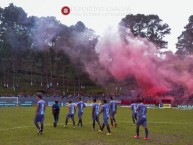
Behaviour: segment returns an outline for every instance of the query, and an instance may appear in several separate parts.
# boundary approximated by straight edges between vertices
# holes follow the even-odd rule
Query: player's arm
[[[58,113],[60,110],[60,105],[58,103],[57,108],[58,106]]]
[[[93,105],[92,110],[92,116],[94,116],[95,108]]]
[[[109,103],[110,111],[113,107],[113,104],[111,102]]]
[[[141,110],[140,109],[140,106],[138,104],[136,110],[137,111]]]
[[[78,108],[79,104],[78,102],[75,106],[75,108]]]
[[[133,109],[132,104],[130,109],[133,111]]]
[[[44,105],[44,112],[46,109],[46,102]]]
[[[39,110],[40,104],[38,102],[36,109],[35,115],[37,115],[37,114]]]
[[[115,112],[117,112],[117,104],[115,104]]]
[[[52,105],[52,114],[54,114],[54,108],[53,110],[54,105]]]
[[[59,113],[60,110],[60,105],[58,103],[56,108]]]
[[[74,107],[74,110],[76,114],[76,107]]]
[[[98,117],[103,111],[103,106],[101,109],[101,112],[100,110]]]

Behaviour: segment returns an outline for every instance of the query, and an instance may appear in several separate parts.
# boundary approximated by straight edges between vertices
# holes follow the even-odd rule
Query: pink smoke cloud
[[[165,57],[161,56],[159,52],[155,46],[145,38],[135,37],[129,35],[127,39],[128,43],[120,39],[119,34],[114,32],[108,32],[98,43],[96,47],[97,52],[99,55],[99,61],[102,66],[110,72],[113,77],[117,80],[123,80],[131,76],[133,76],[136,80],[138,85],[142,90],[144,95],[151,95],[160,94],[174,88],[174,84],[183,85],[185,89],[190,93],[193,88],[193,78],[189,71],[192,60],[192,56],[182,61],[177,56],[173,55],[166,55]]]

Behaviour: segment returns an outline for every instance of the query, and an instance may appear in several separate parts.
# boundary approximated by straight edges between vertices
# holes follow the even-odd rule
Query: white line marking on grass
[[[185,125],[193,125],[193,123],[189,123],[175,122],[147,122],[150,124],[170,124]],[[31,126],[33,125],[29,126],[21,126],[10,128],[0,129],[0,131],[6,131],[19,129],[30,128],[34,127],[35,129],[35,125]],[[51,126],[54,124],[44,124],[44,126]],[[121,121],[119,122],[117,123],[128,123],[130,122]],[[58,125],[62,125],[65,123],[60,123],[62,124],[58,124]],[[71,124],[73,123],[69,123],[67,124]],[[91,121],[89,124],[92,123]]]
[[[29,126],[21,126],[10,128],[0,129],[0,131],[4,131],[13,130],[19,129],[30,128],[34,127],[35,129],[35,125],[31,126],[33,125]],[[44,124],[44,126],[52,126],[54,124]],[[62,124],[57,124],[59,125],[63,125],[65,123],[60,123]],[[67,123],[70,124],[72,123]]]
[[[193,123],[189,123],[183,122],[185,123],[181,122],[166,122],[162,121],[164,122],[159,121],[161,122],[151,121],[147,121],[148,124],[176,124],[183,125],[181,124],[188,125],[193,125]],[[127,121],[129,122],[125,121],[119,121],[117,122],[118,124],[125,123],[131,123],[131,124],[134,122]]]
[[[193,123],[189,123],[175,122],[148,122],[146,123],[155,124],[180,124],[178,125],[184,124],[189,125],[187,124],[192,124],[193,126]]]

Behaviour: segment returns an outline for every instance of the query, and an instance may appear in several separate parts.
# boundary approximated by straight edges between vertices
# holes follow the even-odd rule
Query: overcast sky
[[[102,35],[106,29],[110,27],[114,29],[123,17],[124,18],[127,14],[135,14],[139,13],[148,14],[155,14],[159,16],[163,21],[165,23],[169,24],[171,31],[171,35],[165,39],[169,42],[168,46],[170,50],[175,51],[175,43],[177,42],[177,38],[181,33],[184,29],[184,27],[188,22],[189,15],[193,15],[193,0],[40,0],[0,0],[0,7],[4,8],[5,7],[12,3],[17,6],[23,8],[26,13],[30,16],[32,15],[40,17],[41,16],[54,16],[64,24],[69,26],[74,24],[78,21],[82,21],[87,27],[91,28],[97,32],[95,33]],[[61,9],[63,6],[67,6],[71,9],[71,13],[66,16],[61,13]]]

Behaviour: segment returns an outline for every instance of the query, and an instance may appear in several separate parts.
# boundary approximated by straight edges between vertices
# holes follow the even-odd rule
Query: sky
[[[98,35],[103,35],[107,29],[116,29],[118,24],[121,20],[123,18],[128,14],[137,14],[139,13],[148,15],[149,14],[155,14],[159,16],[162,20],[170,26],[171,30],[171,34],[164,39],[168,41],[168,49],[175,52],[175,43],[177,43],[177,38],[184,30],[184,25],[188,24],[188,20],[189,16],[193,15],[193,7],[192,9],[193,1],[191,0],[131,0],[40,0],[0,0],[0,7],[5,8],[11,3],[18,7],[22,7],[26,13],[30,16],[39,16],[37,17],[46,16],[54,16],[62,23],[68,26],[76,24],[76,22],[81,21],[88,27],[94,30]],[[64,6],[68,6],[71,10],[69,15],[62,15],[61,10]]]

